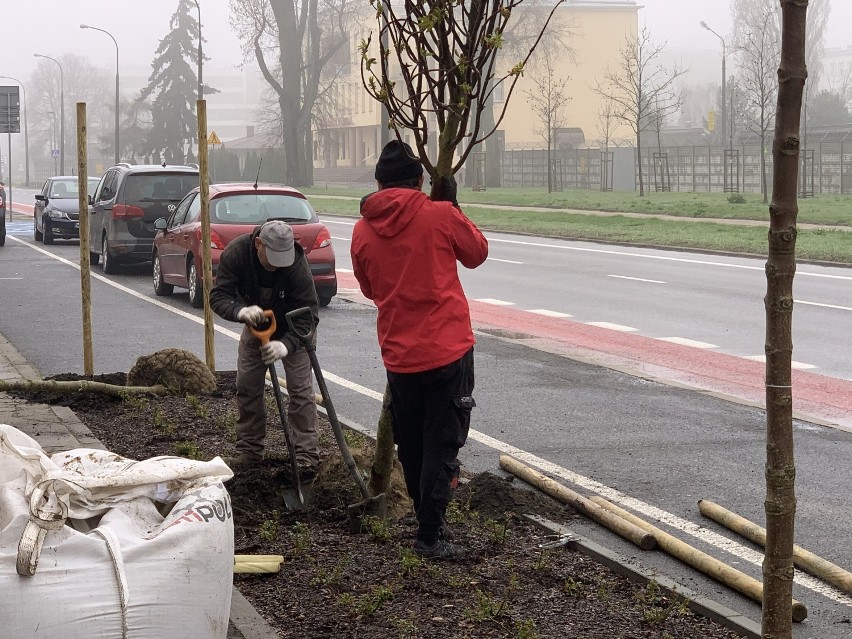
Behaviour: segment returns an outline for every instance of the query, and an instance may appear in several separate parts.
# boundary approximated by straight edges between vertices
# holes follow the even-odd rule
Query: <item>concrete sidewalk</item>
[[[80,448],[106,449],[103,445],[76,416],[72,410],[66,407],[29,403],[0,392],[0,423],[13,426],[36,440],[47,453]],[[234,587],[227,639],[276,639],[277,633],[263,619],[239,591]],[[0,333],[0,381],[36,380],[42,377],[4,336]]]

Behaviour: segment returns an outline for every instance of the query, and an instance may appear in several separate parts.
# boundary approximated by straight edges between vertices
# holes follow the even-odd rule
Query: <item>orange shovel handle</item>
[[[249,326],[249,329],[252,335],[260,339],[262,344],[265,344],[269,342],[276,329],[276,321],[275,316],[272,310],[264,310],[264,316],[268,318],[269,322],[267,328],[263,329],[259,329]]]

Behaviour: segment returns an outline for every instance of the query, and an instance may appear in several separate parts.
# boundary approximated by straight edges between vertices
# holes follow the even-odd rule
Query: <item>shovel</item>
[[[358,469],[344,437],[342,428],[331,400],[323,374],[316,355],[316,349],[314,341],[315,333],[315,326],[313,320],[313,315],[309,307],[304,307],[287,313],[286,318],[290,331],[296,335],[301,341],[308,353],[327,415],[345,463],[362,496],[363,501],[347,506],[350,528],[354,532],[360,532],[362,528],[362,517],[367,516],[376,516],[384,518],[386,514],[386,497],[384,493],[376,496],[372,495]],[[310,320],[310,329],[305,333],[299,333],[294,324],[294,319],[306,314]]]
[[[294,488],[285,490],[283,495],[285,503],[291,509],[305,508],[305,500],[302,490],[298,469],[295,450],[291,435],[279,382],[274,362],[268,368],[279,414],[290,461],[291,480]],[[269,342],[277,327],[274,313],[270,310],[265,310],[264,314],[268,320],[268,325],[264,330],[249,326],[250,332],[264,344]]]

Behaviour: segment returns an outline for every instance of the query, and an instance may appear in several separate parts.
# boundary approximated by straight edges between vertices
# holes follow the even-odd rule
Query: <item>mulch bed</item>
[[[265,464],[248,472],[240,472],[226,484],[234,507],[236,554],[279,554],[285,556],[280,573],[268,575],[235,575],[235,584],[281,637],[318,638],[521,639],[548,638],[618,639],[665,638],[723,639],[738,635],[688,611],[682,601],[668,599],[652,586],[637,586],[582,555],[562,548],[540,549],[551,538],[519,516],[530,511],[561,523],[569,523],[574,514],[549,498],[492,473],[469,476],[459,488],[448,515],[455,541],[470,549],[463,562],[422,562],[410,550],[416,528],[397,468],[391,504],[395,516],[388,522],[370,520],[366,533],[350,534],[346,506],[361,499],[345,468],[328,423],[321,417],[321,468],[312,488],[307,510],[287,510],[282,494],[288,487],[285,448],[272,395],[268,392],[268,450]],[[236,412],[234,372],[219,372],[216,393],[205,395],[121,398],[92,393],[25,393],[28,401],[69,406],[109,450],[132,459],[175,454],[202,459],[234,453]],[[359,435],[347,436],[356,459],[366,466],[371,458],[371,441]],[[96,381],[125,385],[125,373],[94,376]],[[72,374],[52,377],[58,380],[82,379]]]

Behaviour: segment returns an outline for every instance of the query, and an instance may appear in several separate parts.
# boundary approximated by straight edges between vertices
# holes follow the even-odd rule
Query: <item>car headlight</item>
[[[63,219],[68,217],[64,212],[58,210],[52,209],[47,212],[48,216],[53,219]]]

